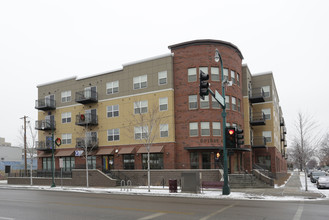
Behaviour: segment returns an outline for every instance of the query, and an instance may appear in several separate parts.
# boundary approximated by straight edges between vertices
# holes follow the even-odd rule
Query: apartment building
[[[285,158],[285,149],[287,145],[285,137],[286,131],[282,110],[279,104],[279,98],[272,71],[258,74],[251,74],[247,65],[243,65],[244,89],[243,88],[244,104],[245,123],[244,131],[245,137],[245,145],[250,146],[252,150],[252,155],[251,162],[254,166],[263,168],[272,172],[272,174],[277,176],[281,173],[286,173],[287,169],[287,164]]]
[[[228,42],[217,40],[195,40],[169,46],[170,53],[165,55],[126,64],[120,69],[84,78],[73,77],[59,81],[38,85],[38,98],[35,108],[39,110],[36,125],[38,131],[38,168],[47,170],[51,169],[52,137],[61,139],[61,145],[55,148],[55,166],[59,169],[59,157],[64,159],[64,170],[86,167],[85,153],[87,153],[89,167],[105,171],[112,170],[140,170],[146,168],[148,148],[150,153],[151,169],[217,169],[222,167],[222,156],[216,161],[217,152],[223,155],[222,128],[222,110],[219,104],[210,96],[200,99],[199,94],[199,70],[209,74],[210,88],[221,93],[222,80],[220,64],[215,62],[214,57],[216,48],[220,51],[223,62],[223,74],[227,80],[232,81],[232,85],[226,88],[226,98],[227,126],[244,128],[245,146],[229,150],[229,169],[231,173],[251,171],[253,164],[264,160],[266,165],[269,146],[274,146],[279,153],[284,149],[281,139],[275,136],[281,134],[280,119],[282,112],[279,107],[277,94],[273,78],[269,82],[266,73],[264,80],[262,76],[252,76],[242,64],[243,55],[236,46]],[[268,94],[267,85],[270,89],[270,101],[255,104],[248,96],[253,85],[263,87],[264,93]],[[271,112],[270,122],[262,126],[252,126],[249,115],[263,109],[268,117],[268,108]],[[265,135],[266,144],[263,148],[254,146],[258,136]],[[284,167],[281,152],[280,163]]]

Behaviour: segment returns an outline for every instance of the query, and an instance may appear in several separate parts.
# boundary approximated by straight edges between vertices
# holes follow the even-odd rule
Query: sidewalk
[[[53,188],[49,186],[9,185],[4,181],[0,181],[0,188],[23,189],[39,190],[60,191],[82,192],[87,193],[121,194],[124,195],[136,195],[159,196],[172,196],[181,197],[202,198],[225,199],[237,199],[270,200],[276,200],[280,201],[285,200],[292,200],[297,201],[304,200],[325,199],[329,199],[319,192],[313,191],[305,191],[301,189],[302,185],[301,184],[299,175],[297,173],[293,173],[284,186],[275,188],[261,188],[231,189],[230,195],[222,195],[222,189],[207,189],[198,194],[190,193],[182,193],[179,188],[177,193],[170,193],[168,187],[161,187],[151,186],[150,192],[148,192],[147,186],[138,187],[134,186],[130,189],[124,189],[120,187],[104,188],[88,187],[90,188],[82,187],[66,187],[57,186]]]
[[[323,194],[315,192],[306,191],[302,189],[302,184],[301,186],[300,178],[297,172],[293,172],[285,185],[281,187],[273,188],[251,189],[234,189],[231,191],[243,192],[257,196],[264,196],[285,197],[298,197],[306,199],[313,199],[326,198]]]

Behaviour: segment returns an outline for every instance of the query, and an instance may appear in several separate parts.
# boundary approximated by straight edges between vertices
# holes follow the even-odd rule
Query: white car
[[[323,188],[329,188],[329,176],[320,176],[317,181],[317,187],[318,189]]]

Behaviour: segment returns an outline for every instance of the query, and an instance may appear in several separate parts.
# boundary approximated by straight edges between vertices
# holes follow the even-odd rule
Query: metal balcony
[[[96,91],[90,90],[86,90],[82,91],[76,92],[75,101],[82,104],[97,103],[98,101],[98,95]]]
[[[283,127],[283,134],[286,134],[287,132],[286,127]]]
[[[266,123],[265,114],[262,112],[254,112],[250,117],[250,125],[254,126],[265,125]]]
[[[256,103],[265,102],[265,94],[263,89],[261,88],[255,88],[250,90],[249,91],[249,101],[252,103]]]
[[[76,148],[85,148],[87,145],[87,148],[94,148],[92,149],[98,148],[98,138],[96,137],[90,137],[84,138],[86,137],[79,137],[81,138],[76,138]]]
[[[286,140],[285,135],[286,134],[282,134],[281,137],[281,141],[285,141]]]
[[[285,122],[283,117],[280,117],[280,126],[285,126]]]
[[[36,100],[35,104],[35,108],[39,110],[45,111],[50,110],[55,110],[56,108],[56,101],[52,99],[46,98],[42,99]]]
[[[44,131],[49,130],[55,130],[56,128],[55,122],[56,121],[47,119],[45,120],[37,120],[35,123],[35,129],[38,130],[42,130]]]
[[[86,113],[84,114],[80,114],[76,115],[76,123],[74,124],[81,126],[93,126],[98,125],[98,118],[96,114]]]
[[[37,141],[36,144],[36,149],[39,151],[51,151],[52,149],[52,144],[51,140],[47,141]]]
[[[252,148],[265,148],[266,146],[266,138],[263,136],[259,136],[261,137],[253,137],[253,141],[252,139],[251,144]]]

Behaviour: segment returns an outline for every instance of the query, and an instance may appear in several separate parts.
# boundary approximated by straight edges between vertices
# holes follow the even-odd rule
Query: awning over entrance
[[[48,152],[42,151],[37,157],[41,158],[42,157],[52,157],[52,152]]]
[[[165,147],[161,146],[151,146],[150,149],[150,153],[163,153],[163,148]],[[139,154],[143,154],[148,153],[147,148],[148,147],[142,146],[144,147],[140,147],[137,152]]]
[[[135,148],[136,147],[125,147],[121,149],[118,153],[119,154],[132,154]]]
[[[96,154],[97,155],[113,155],[113,153],[114,149],[112,148],[100,148]]]
[[[74,154],[75,149],[60,149],[62,150],[57,150],[57,153],[54,155],[57,157],[66,157],[73,156]]]

